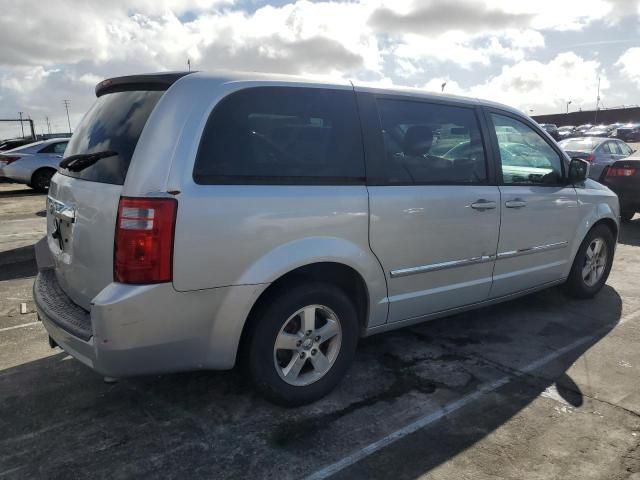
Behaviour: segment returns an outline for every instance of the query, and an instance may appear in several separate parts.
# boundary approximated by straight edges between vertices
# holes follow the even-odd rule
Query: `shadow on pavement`
[[[640,246],[640,216],[636,215],[635,219],[630,222],[626,223],[622,223],[619,235],[618,242],[621,244],[632,246]]]
[[[583,402],[581,391],[564,372],[588,349],[618,324],[623,302],[614,289],[606,286],[596,299],[582,302],[570,300],[554,289],[498,305],[362,340],[355,364],[336,392],[310,406],[287,410],[262,401],[244,382],[242,372],[200,372],[128,379],[109,386],[85,366],[61,353],[0,371],[0,472],[10,472],[17,477],[126,477],[149,476],[201,478],[301,478],[428,414],[441,411],[443,406],[477,391],[479,387],[508,375],[516,378],[453,414],[387,448],[400,463],[388,464],[385,457],[373,456],[340,473],[341,478],[415,478],[455,456],[505,423],[552,385],[573,406]],[[550,354],[574,344],[579,337],[587,340],[550,363],[523,374],[524,369]],[[497,395],[503,400],[499,407],[493,408],[490,399]]]
[[[47,194],[29,189],[21,188],[15,188],[17,189],[7,190],[4,189],[0,190],[0,198],[12,197],[14,198],[30,196],[42,196]]]
[[[4,265],[0,264],[0,281],[12,280],[33,277],[35,277],[38,271],[35,259],[26,260],[15,263],[6,264]]]
[[[8,250],[0,251],[0,273],[11,266],[9,265],[24,262],[31,261],[35,262],[35,252],[34,245],[26,245],[28,246],[19,247]]]

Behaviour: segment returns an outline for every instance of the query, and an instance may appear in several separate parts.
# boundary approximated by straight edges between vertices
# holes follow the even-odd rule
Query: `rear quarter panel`
[[[387,321],[386,285],[381,267],[369,249],[368,236],[368,198],[365,186],[332,186],[196,185],[184,186],[179,198],[179,210],[176,228],[174,255],[174,287],[180,291],[236,285],[253,285],[273,282],[288,272],[305,265],[321,262],[334,262],[346,265],[357,271],[366,282],[370,299],[370,327]]]

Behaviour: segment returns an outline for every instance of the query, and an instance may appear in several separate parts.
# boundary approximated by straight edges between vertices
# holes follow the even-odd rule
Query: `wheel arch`
[[[243,327],[237,351],[241,351],[253,326],[259,319],[259,313],[269,301],[273,297],[284,291],[291,285],[307,281],[323,282],[338,286],[342,290],[354,301],[354,305],[358,314],[358,321],[361,335],[366,331],[369,315],[370,294],[363,276],[354,268],[344,263],[333,261],[325,261],[307,264],[293,269],[282,275],[269,285],[258,297],[251,308]]]
[[[591,230],[598,225],[604,225],[610,229],[616,241],[619,233],[619,226],[617,214],[617,210],[608,197],[600,198],[596,195],[582,195],[581,199],[582,205],[580,209],[580,220],[574,237],[570,243],[571,251],[565,274],[568,276],[580,247]]]

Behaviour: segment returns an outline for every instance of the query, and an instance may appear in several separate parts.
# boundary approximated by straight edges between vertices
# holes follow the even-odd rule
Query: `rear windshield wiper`
[[[59,163],[60,167],[73,172],[78,172],[94,164],[101,159],[118,155],[118,153],[114,151],[101,151],[99,152],[73,155],[66,158]]]

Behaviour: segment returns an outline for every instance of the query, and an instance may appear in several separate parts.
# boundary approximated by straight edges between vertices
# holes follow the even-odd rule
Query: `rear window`
[[[294,87],[256,87],[235,92],[222,100],[215,108],[208,121],[203,134],[194,169],[193,179],[199,184],[335,184],[363,183],[364,179],[364,161],[361,134],[354,94],[350,91]]]
[[[87,113],[73,135],[65,151],[65,157],[78,154],[87,154],[105,151],[116,151],[117,155],[104,158],[92,165],[78,172],[73,172],[66,170],[61,171],[64,175],[89,181],[113,184],[123,184],[134,151],[142,131],[151,113],[164,92],[160,91],[123,91],[100,96]]]
[[[576,151],[587,152],[591,152],[594,148],[594,144],[591,140],[587,139],[571,139],[559,143],[563,150]]]

